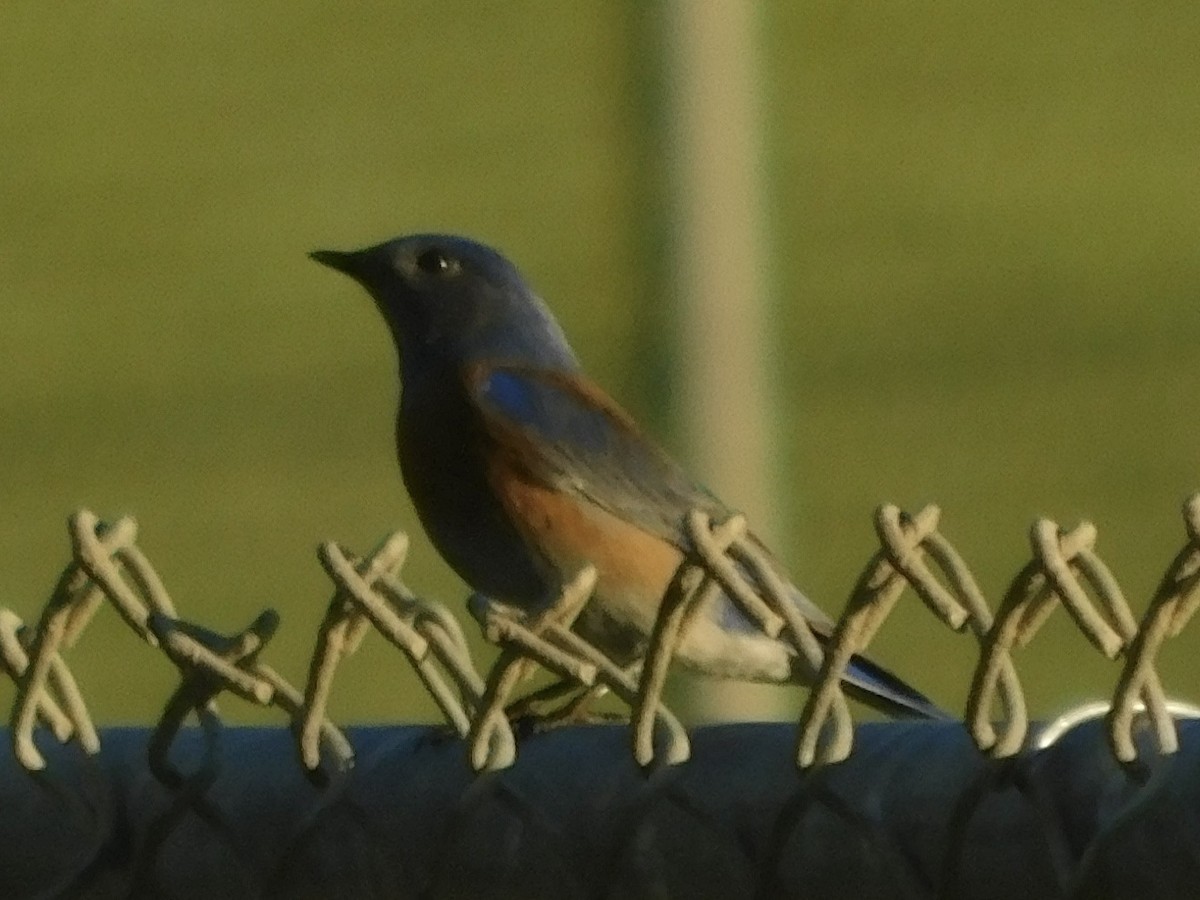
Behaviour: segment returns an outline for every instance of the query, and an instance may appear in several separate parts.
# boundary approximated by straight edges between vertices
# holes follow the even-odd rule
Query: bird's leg
[[[594,712],[590,707],[597,700],[611,691],[606,684],[600,683],[588,687],[562,680],[532,693],[510,704],[506,710],[515,731],[521,734],[546,732],[560,727],[581,724],[599,724],[629,721],[629,715],[617,712]],[[544,703],[550,703],[566,697],[566,701],[540,712],[534,707]]]
[[[602,683],[587,687],[573,679],[557,681],[534,691],[510,704],[505,710],[511,722],[524,733],[544,731],[563,725],[607,722],[615,720],[628,721],[628,713],[592,712],[591,708],[596,701],[610,692],[610,688]],[[645,642],[632,635],[626,643],[614,642],[608,630],[613,626],[602,617],[586,617],[582,612],[569,629],[562,623],[547,631],[546,636],[563,650],[577,656],[585,656],[595,663],[600,660],[615,669],[635,662],[640,668]],[[605,650],[601,652],[593,642],[598,628]]]
[[[511,765],[515,758],[515,746],[497,749],[492,746],[493,737],[502,724],[507,731],[506,703],[514,688],[531,673],[534,664],[539,664],[565,681],[589,688],[596,682],[597,666],[562,647],[554,638],[568,632],[590,597],[595,585],[597,571],[588,565],[562,588],[559,598],[548,608],[533,617],[477,594],[468,602],[469,610],[482,624],[486,640],[503,648],[500,658],[489,672],[484,690],[472,717],[468,734],[471,762],[476,771],[500,769]]]
[[[570,684],[577,685],[581,693],[536,721],[537,730],[579,720],[587,705],[609,689],[633,710],[639,703],[638,681],[642,662],[623,667],[571,628],[594,586],[595,570],[588,566],[565,588],[557,603],[539,615],[530,617],[476,595],[470,606],[473,615],[483,624],[486,638],[504,648],[500,659],[489,674],[487,689],[472,721],[471,744],[472,764],[478,769],[498,769],[512,764],[512,758],[488,755],[480,743],[487,736],[490,721],[502,720],[508,696],[534,661],[562,680],[528,697],[530,703],[571,695]],[[681,763],[691,755],[686,732],[672,713],[657,699],[645,698],[640,706],[653,712],[653,720],[663,729],[664,747],[662,755],[668,764]]]
[[[572,653],[576,658],[589,662],[596,667],[596,690],[587,692],[578,699],[584,705],[600,694],[599,688],[607,688],[633,711],[640,709],[652,725],[656,724],[661,728],[664,739],[663,757],[669,766],[686,761],[690,755],[690,746],[686,732],[678,720],[662,702],[660,696],[643,695],[638,686],[645,664],[645,655],[629,664],[620,664],[577,632],[559,630],[552,637],[564,651]],[[665,656],[668,662],[675,644],[671,643]],[[685,627],[691,616],[685,616],[681,625]],[[695,604],[691,604],[692,610],[699,607]],[[564,711],[569,712],[570,703]],[[652,751],[649,756],[652,762]]]
[[[505,714],[511,722],[530,717],[540,718],[543,705],[552,704],[567,697],[567,703],[575,703],[576,695],[584,690],[578,682],[570,679],[561,679],[551,684],[523,696],[505,706]],[[550,713],[556,708],[552,707]]]

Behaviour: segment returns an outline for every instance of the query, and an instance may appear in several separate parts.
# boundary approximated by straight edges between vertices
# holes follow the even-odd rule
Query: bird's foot
[[[591,704],[602,692],[587,690],[559,706],[539,713],[532,709],[533,704],[519,701],[512,706],[522,708],[510,710],[518,714],[509,717],[514,733],[520,738],[549,732],[560,728],[574,725],[623,724],[629,721],[629,715],[617,712],[603,712],[590,709]]]

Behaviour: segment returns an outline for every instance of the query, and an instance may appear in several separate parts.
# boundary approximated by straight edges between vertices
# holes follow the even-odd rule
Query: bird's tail
[[[848,694],[855,699],[889,716],[903,718],[948,719],[952,717],[923,695],[889,671],[861,656],[853,655],[843,676],[843,683]]]

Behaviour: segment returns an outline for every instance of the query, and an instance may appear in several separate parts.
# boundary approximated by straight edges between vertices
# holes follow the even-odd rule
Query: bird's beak
[[[362,269],[361,253],[329,250],[316,250],[309,253],[309,257],[319,263],[357,279],[361,279]]]

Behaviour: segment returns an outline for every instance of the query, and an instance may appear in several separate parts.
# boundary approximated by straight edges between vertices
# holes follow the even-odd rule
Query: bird
[[[402,478],[424,531],[441,557],[475,592],[535,615],[551,606],[566,583],[587,564],[596,568],[594,593],[573,627],[581,636],[626,665],[645,647],[666,591],[689,548],[684,519],[696,508],[720,522],[734,514],[640,429],[630,415],[585,373],[560,324],[515,265],[499,251],[469,238],[446,234],[415,234],[351,251],[315,250],[311,259],[350,277],[368,291],[389,330],[398,355],[400,388],[395,437]],[[786,640],[768,635],[737,603],[723,594],[694,617],[674,657],[684,666],[715,678],[757,682],[811,684],[817,674]],[[884,668],[856,654],[842,676],[849,694],[886,715],[938,719],[944,715],[932,701]],[[833,634],[833,621],[788,580],[788,598],[823,643]]]

